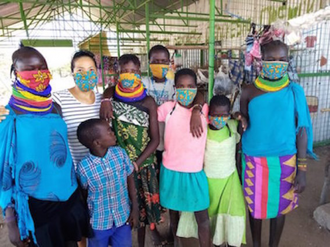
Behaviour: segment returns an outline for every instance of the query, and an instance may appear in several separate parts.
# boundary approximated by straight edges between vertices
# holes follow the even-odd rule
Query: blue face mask
[[[86,72],[78,72],[74,74],[74,79],[76,84],[79,88],[81,91],[86,92],[93,90],[97,84],[98,78],[95,72],[93,71],[88,71]]]
[[[181,105],[186,106],[190,105],[193,101],[197,93],[197,88],[179,88],[177,89],[176,90],[176,99]]]
[[[209,121],[211,125],[215,127],[215,128],[219,130],[223,128],[227,123],[229,119],[230,121],[230,116],[226,117],[223,116],[219,117],[209,116]]]

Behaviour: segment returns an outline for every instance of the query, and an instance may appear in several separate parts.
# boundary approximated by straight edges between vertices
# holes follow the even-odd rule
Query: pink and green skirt
[[[289,155],[277,157],[253,157],[243,154],[243,166],[242,179],[244,196],[251,214],[254,219],[266,219],[275,218],[290,212],[298,206],[298,197],[294,190],[294,182],[296,175],[296,155]]]

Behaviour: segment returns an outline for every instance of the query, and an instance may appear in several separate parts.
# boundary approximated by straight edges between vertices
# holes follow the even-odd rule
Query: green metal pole
[[[119,34],[120,36],[119,29],[119,25],[117,21],[116,24],[116,34],[117,48],[117,56],[119,60],[120,54],[120,43]]]
[[[20,12],[21,17],[23,21],[24,27],[26,32],[27,38],[29,38],[28,25],[27,27],[26,17],[24,11],[23,5],[22,2],[19,2]]]
[[[202,50],[200,50],[200,67],[203,67],[204,65],[204,51]]]
[[[149,3],[147,3],[145,4],[145,8],[146,24],[146,33],[147,53],[149,53],[150,47],[150,37],[149,22]],[[149,68],[147,69],[148,75],[149,78]]]
[[[105,89],[105,79],[104,70],[104,66],[103,61],[104,63],[103,56],[103,49],[101,37],[102,37],[102,27],[99,35],[100,39],[100,46],[99,44],[100,50],[100,54],[101,66],[102,78],[102,82],[103,92]]]
[[[209,76],[208,95],[208,101],[209,103],[213,95],[214,75],[214,62],[215,58],[214,57],[214,53],[215,33],[215,0],[210,0],[210,4],[209,31]]]

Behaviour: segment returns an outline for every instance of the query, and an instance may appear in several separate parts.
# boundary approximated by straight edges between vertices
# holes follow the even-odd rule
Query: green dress
[[[118,145],[125,149],[131,161],[135,162],[147,146],[150,140],[149,135],[149,117],[148,110],[139,104],[139,102],[133,103],[126,103],[118,101],[113,101],[114,118],[112,123],[117,139]],[[159,188],[155,166],[156,160],[155,154],[153,154],[145,160],[141,166],[143,169],[138,172],[134,172],[134,176],[140,213],[140,226],[144,226],[153,223],[159,223],[161,219],[161,215],[162,209],[159,202]]]
[[[237,120],[229,120],[228,123],[230,130],[226,126],[220,130],[214,130],[208,129],[206,148],[204,162],[204,170],[206,174],[208,182],[210,199],[210,206],[208,210],[211,227],[211,234],[214,245],[220,245],[226,243],[232,246],[239,246],[245,242],[246,212],[243,194],[236,166],[236,145],[240,140],[240,136],[237,132]],[[177,235],[181,237],[198,237],[198,233],[197,224],[195,220],[194,214],[184,211],[181,215]]]

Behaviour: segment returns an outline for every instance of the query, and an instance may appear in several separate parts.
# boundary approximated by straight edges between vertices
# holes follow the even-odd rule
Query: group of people
[[[288,48],[282,41],[271,41],[261,46],[263,65],[261,74],[254,83],[243,88],[240,112],[232,113],[230,100],[225,95],[216,95],[206,104],[202,93],[197,90],[197,77],[193,70],[186,68],[176,71],[174,80],[166,78],[170,62],[170,53],[164,46],[156,45],[148,52],[152,77],[141,77],[140,62],[137,56],[130,54],[122,55],[119,59],[119,82],[113,87],[109,87],[102,95],[94,91],[97,81],[97,65],[93,54],[87,51],[77,51],[70,64],[76,87],[51,94],[51,76],[44,58],[35,48],[21,47],[12,55],[13,92],[8,105],[0,110],[5,118],[0,124],[0,203],[8,228],[10,241],[16,246],[85,246],[87,237],[88,246],[132,246],[131,228],[137,228],[139,246],[145,246],[146,225],[148,226],[155,246],[165,246],[171,242],[177,247],[181,237],[194,237],[199,239],[200,246],[205,247],[227,243],[231,246],[239,246],[245,242],[246,204],[248,208],[254,247],[261,246],[261,223],[263,219],[271,219],[270,246],[278,246],[283,228],[285,215],[298,206],[298,195],[305,189],[307,164],[306,153],[314,156],[311,120],[303,90],[299,85],[289,81],[287,74]],[[163,214],[169,211],[170,235],[165,237],[158,232],[157,225],[164,221]]]

